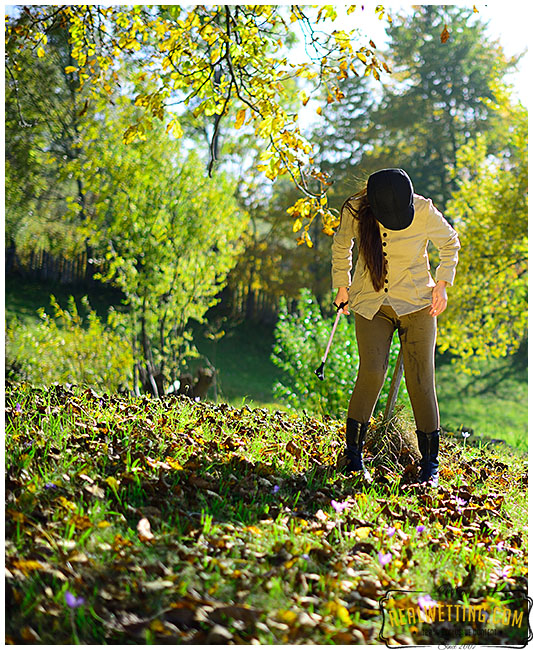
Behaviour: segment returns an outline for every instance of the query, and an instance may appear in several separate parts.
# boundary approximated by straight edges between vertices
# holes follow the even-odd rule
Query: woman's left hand
[[[444,281],[439,281],[433,289],[432,294],[432,305],[430,311],[430,315],[436,317],[442,313],[446,309],[447,303],[447,294],[446,289],[447,283]]]

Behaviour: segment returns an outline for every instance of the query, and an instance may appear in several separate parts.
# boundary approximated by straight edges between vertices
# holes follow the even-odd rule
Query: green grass
[[[445,604],[481,605],[489,612],[506,601],[508,588],[523,588],[527,573],[527,464],[508,450],[460,444],[447,435],[442,440],[440,489],[434,492],[408,484],[408,473],[369,463],[375,481],[370,485],[338,474],[334,464],[344,436],[341,422],[228,404],[195,403],[185,398],[137,399],[101,394],[82,387],[41,389],[6,384],[6,634],[8,643],[92,644],[187,643],[294,644],[378,643],[382,617],[378,603],[391,590],[409,592],[397,606],[417,608],[418,590]],[[384,632],[392,643],[424,643],[429,637],[420,624],[391,625],[389,616]],[[518,630],[507,624],[482,640],[496,644],[519,640]],[[382,439],[386,434],[376,420],[371,435]],[[447,643],[460,643],[462,636],[451,635]],[[447,624],[435,624],[434,632],[444,632]],[[477,642],[482,626],[478,625],[471,642]],[[344,506],[336,513],[334,501]]]
[[[482,364],[473,362],[480,375],[466,375],[457,371],[453,364],[444,364],[437,368],[438,386],[442,423],[453,431],[463,427],[472,429],[474,437],[485,441],[502,439],[521,451],[527,451],[528,411],[528,396],[527,355],[524,347],[515,357],[503,360],[494,360]]]
[[[274,399],[272,388],[276,380],[281,380],[282,372],[269,360],[274,340],[273,327],[257,323],[250,324],[245,322],[230,328],[224,337],[216,342],[206,338],[201,328],[197,328],[195,341],[200,353],[205,355],[219,369],[218,378],[218,386],[221,399],[240,406],[245,402],[251,406],[260,406],[278,409],[285,407]]]

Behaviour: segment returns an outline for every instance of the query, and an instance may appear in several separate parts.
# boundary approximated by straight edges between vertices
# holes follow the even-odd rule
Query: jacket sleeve
[[[440,211],[435,207],[430,199],[428,199],[428,212],[427,231],[428,239],[433,242],[438,249],[439,253],[440,263],[436,271],[436,281],[446,281],[452,286],[455,278],[456,267],[458,262],[458,252],[460,248],[460,241],[457,233],[447,222]]]
[[[344,209],[341,214],[340,224],[333,238],[332,249],[332,288],[336,289],[340,287],[350,287],[352,279],[351,273],[352,267],[352,250],[354,246],[355,230],[355,220],[348,210]]]

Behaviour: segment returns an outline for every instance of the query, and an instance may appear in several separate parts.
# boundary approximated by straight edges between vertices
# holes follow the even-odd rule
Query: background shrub
[[[319,305],[309,289],[301,289],[295,312],[289,313],[286,299],[281,299],[279,319],[275,331],[275,343],[271,359],[284,373],[284,378],[274,384],[274,396],[289,406],[318,414],[326,413],[334,417],[345,417],[348,404],[354,384],[359,361],[353,317],[340,318],[326,363],[324,381],[320,381],[314,372],[320,364],[334,323],[334,307],[330,317],[323,318]],[[392,340],[387,378],[374,413],[384,409],[400,345],[396,332]],[[398,398],[398,403],[408,403],[408,396],[403,379]]]
[[[131,383],[133,360],[130,343],[118,323],[115,311],[111,308],[104,324],[90,305],[86,295],[80,300],[86,313],[84,317],[79,313],[74,297],[70,296],[67,309],[63,309],[52,295],[50,299],[53,315],[49,315],[43,308],[37,310],[41,321],[36,325],[13,319],[9,322],[6,331],[6,366],[8,377],[27,381],[33,385],[48,385],[55,382],[86,385],[112,392]]]

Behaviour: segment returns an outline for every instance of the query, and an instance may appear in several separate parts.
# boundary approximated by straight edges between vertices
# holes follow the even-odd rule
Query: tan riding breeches
[[[371,320],[355,313],[356,333],[360,361],[357,378],[348,409],[348,416],[360,422],[368,422],[374,410],[387,373],[390,347],[394,331],[398,329],[403,355],[406,386],[412,407],[417,429],[428,433],[436,430],[440,426],[435,384],[435,349],[437,329],[437,319],[430,315],[430,307],[399,317],[391,306],[383,305]]]

